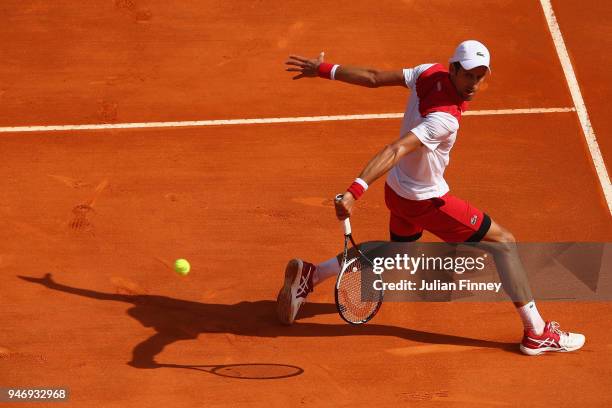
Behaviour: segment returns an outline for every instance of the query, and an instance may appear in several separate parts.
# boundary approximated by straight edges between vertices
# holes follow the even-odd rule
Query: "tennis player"
[[[513,300],[524,326],[524,333],[519,349],[528,356],[550,351],[575,351],[583,346],[586,338],[581,334],[563,332],[555,321],[545,322],[539,313],[532,296],[526,274],[516,251],[515,238],[512,233],[494,221],[486,214],[466,201],[451,194],[443,175],[458,132],[462,114],[467,110],[467,102],[473,99],[490,70],[490,52],[481,42],[470,40],[460,43],[449,61],[448,70],[442,64],[424,64],[411,68],[393,71],[384,71],[333,64],[324,61],[324,53],[314,60],[294,55],[289,57],[287,71],[299,73],[294,79],[318,77],[371,88],[386,86],[406,87],[412,90],[404,116],[399,139],[387,145],[374,156],[345,192],[342,200],[336,203],[336,216],[341,220],[349,217],[355,203],[366,191],[371,183],[386,174],[385,201],[390,213],[390,237],[393,242],[409,242],[418,240],[426,229],[448,243],[477,242],[489,243],[505,290]],[[280,322],[292,325],[301,306],[315,286],[328,278],[339,275],[340,269],[338,258],[334,257],[317,265],[298,259],[290,260],[285,271],[284,283],[278,295],[277,310]]]

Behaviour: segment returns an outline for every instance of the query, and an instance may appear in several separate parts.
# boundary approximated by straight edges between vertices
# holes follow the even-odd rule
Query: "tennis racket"
[[[380,308],[383,299],[382,276],[373,272],[373,262],[365,256],[353,239],[351,229],[350,221],[347,217],[343,222],[344,232],[344,248],[340,271],[335,287],[335,300],[338,311],[342,319],[351,324],[356,325],[366,323],[374,317]],[[344,197],[340,193],[335,199],[339,201]],[[381,281],[375,286],[381,289],[376,289],[374,285],[375,281]]]

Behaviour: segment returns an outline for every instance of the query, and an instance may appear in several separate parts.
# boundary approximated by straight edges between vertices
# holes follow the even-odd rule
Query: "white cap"
[[[490,54],[487,48],[480,42],[473,40],[468,40],[459,44],[456,49],[453,56],[449,61],[450,63],[459,62],[464,69],[470,70],[479,66],[484,66],[490,70]]]

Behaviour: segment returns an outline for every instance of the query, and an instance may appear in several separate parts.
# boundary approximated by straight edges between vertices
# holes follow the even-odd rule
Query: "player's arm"
[[[363,194],[370,184],[382,176],[398,163],[403,157],[419,148],[425,148],[433,151],[437,149],[440,144],[445,141],[458,130],[459,126],[458,120],[450,114],[445,112],[433,112],[428,114],[422,122],[401,138],[393,143],[386,146],[371,159],[362,171],[359,176],[351,185],[343,196],[342,200],[335,202],[336,215],[341,220],[349,217],[356,200]]]
[[[406,87],[403,72],[402,70],[392,71],[380,71],[375,69],[354,67],[350,66],[339,66],[336,70],[334,79],[343,82],[351,84],[363,86],[371,88],[376,88],[384,86],[401,86]]]
[[[423,144],[419,138],[413,133],[409,132],[403,137],[393,143],[386,146],[371,159],[359,175],[359,178],[369,185],[388,172],[391,168],[397,164],[402,157],[419,148],[422,148]],[[342,220],[350,216],[351,211],[356,199],[349,189],[343,196],[342,200],[335,203],[336,213],[337,217]]]
[[[359,175],[359,177],[369,185],[388,172],[391,168],[397,164],[402,157],[415,150],[423,145],[414,133],[410,132],[403,137],[393,143],[386,146],[371,159]]]
[[[300,79],[306,77],[315,77],[320,76],[356,85],[373,88],[385,86],[402,86],[406,87],[403,70],[387,71],[381,71],[376,69],[330,64],[324,62],[324,53],[322,52],[317,59],[310,59],[292,54],[286,62],[288,66],[287,71],[300,73],[292,79]]]

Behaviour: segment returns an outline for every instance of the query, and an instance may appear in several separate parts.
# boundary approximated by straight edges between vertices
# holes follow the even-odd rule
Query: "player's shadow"
[[[196,339],[200,334],[211,333],[229,333],[240,336],[273,337],[327,337],[363,335],[392,336],[422,343],[494,348],[510,351],[517,350],[516,344],[422,331],[400,327],[370,323],[357,327],[343,323],[329,324],[306,322],[297,322],[291,326],[284,326],[277,322],[275,312],[275,302],[270,300],[246,301],[234,304],[222,304],[202,303],[155,295],[134,295],[109,293],[69,286],[55,282],[50,273],[41,278],[18,276],[23,280],[40,284],[50,289],[98,300],[123,302],[130,304],[127,314],[145,326],[154,328],[156,333],[134,347],[130,366],[141,368],[158,368],[170,365],[158,364],[154,358],[168,345],[178,341]],[[307,303],[300,312],[300,318],[336,313],[335,305],[331,303]]]

